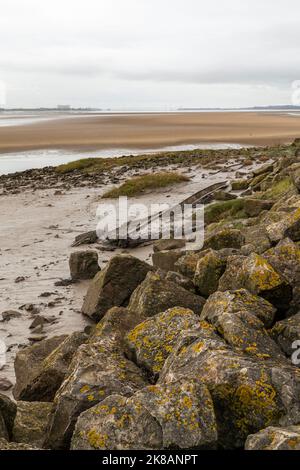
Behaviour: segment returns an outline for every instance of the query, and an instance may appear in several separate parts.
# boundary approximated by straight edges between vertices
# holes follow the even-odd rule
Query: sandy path
[[[0,127],[0,152],[58,148],[89,150],[98,150],[110,148],[156,148],[173,145],[209,143],[221,143],[270,144],[286,143],[300,136],[300,117],[286,114],[233,112],[211,113],[202,113],[137,114],[82,116],[49,120],[22,126]]]

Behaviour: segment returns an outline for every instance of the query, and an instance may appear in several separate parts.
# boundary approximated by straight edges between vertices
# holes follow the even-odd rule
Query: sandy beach
[[[75,115],[32,122],[26,125],[17,125],[0,127],[0,153],[44,149],[66,149],[83,151],[119,148],[142,149],[152,149],[175,145],[210,143],[236,143],[254,145],[269,145],[287,143],[300,136],[300,117],[281,113],[229,112],[193,112],[191,113],[174,113],[90,115]]]

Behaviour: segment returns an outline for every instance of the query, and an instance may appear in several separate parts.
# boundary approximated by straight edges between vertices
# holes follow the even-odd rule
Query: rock
[[[191,381],[182,381],[175,384],[150,386],[138,392],[132,397],[127,399],[118,395],[111,396],[99,405],[81,415],[77,423],[72,442],[72,450],[101,450],[105,449],[109,450],[172,449],[212,449],[216,447],[217,439],[217,430],[212,401],[209,392],[204,385]]]
[[[239,191],[242,190],[246,190],[249,186],[250,182],[249,180],[239,179],[241,180],[236,180],[231,182],[232,191],[233,190]]]
[[[93,251],[79,251],[71,253],[69,261],[70,272],[72,280],[79,281],[77,280],[93,279],[100,270],[98,263],[98,254]]]
[[[262,254],[267,250],[271,248],[271,243],[268,236],[266,229],[263,225],[256,225],[248,227],[242,230],[245,237],[245,244],[241,250],[242,254],[248,255],[254,252],[258,254]],[[248,247],[248,252],[245,248],[246,244]],[[251,247],[249,250],[249,245]]]
[[[52,405],[52,403],[44,403],[34,402],[34,403],[19,401],[17,404],[17,412],[13,429],[12,440],[17,443],[22,443],[34,446],[42,449],[44,442]]]
[[[219,285],[219,291],[236,290],[244,288],[254,294],[262,297],[269,301],[279,309],[286,309],[292,298],[292,288],[286,279],[281,275],[261,256],[253,252],[249,257],[237,256],[228,257],[226,270],[220,280]]]
[[[38,449],[33,447],[33,446],[25,444],[10,442],[9,442],[5,439],[1,439],[0,437],[0,451],[23,451],[40,450]]]
[[[101,319],[109,309],[115,306],[126,306],[132,293],[145,278],[147,273],[153,269],[150,265],[138,259],[128,255],[119,255],[112,258],[107,265],[104,270],[97,274],[91,283],[84,301],[82,309],[82,313],[87,315],[96,321]]]
[[[300,405],[299,401],[300,379],[297,368],[273,360],[259,361],[255,358],[233,351],[215,332],[215,328],[205,322],[197,330],[183,332],[174,350],[168,357],[160,374],[159,384],[174,383],[183,379],[187,381],[193,379],[206,385],[212,396],[218,427],[218,442],[221,447],[226,449],[241,448],[249,434],[253,434],[266,427],[298,423],[300,419]]]
[[[16,383],[13,392],[14,398],[19,400],[23,392],[40,371],[44,360],[47,356],[63,342],[68,337],[65,335],[61,335],[42,341],[38,344],[33,345],[23,349],[18,352],[15,359],[15,365]]]
[[[145,369],[155,376],[159,373],[167,357],[172,351],[181,332],[186,329],[191,329],[199,324],[199,316],[195,315],[191,310],[175,307],[148,319],[144,322],[139,324],[126,335],[126,350],[128,357],[132,359],[138,366]]]
[[[209,298],[204,307],[201,316],[201,320],[209,322],[214,325],[218,332],[232,348],[261,360],[269,359],[286,360],[277,344],[271,338],[265,329],[265,324],[270,325],[274,317],[274,309],[270,303],[262,299],[252,295],[245,290],[239,290],[241,291],[217,292]]]
[[[4,378],[0,378],[0,391],[6,391],[10,390],[13,386],[12,382],[9,380]]]
[[[273,201],[269,201],[256,199],[245,198],[244,201],[244,210],[247,216],[250,217],[256,217],[261,214],[261,212],[270,210],[274,204],[274,202]]]
[[[289,318],[278,322],[277,322],[272,329],[270,333],[271,335],[279,345],[284,352],[290,358],[296,349],[292,347],[295,341],[300,341],[300,313],[299,313]]]
[[[204,255],[200,252],[195,252],[191,251],[193,252],[189,252],[181,257],[179,259],[175,264],[174,269],[182,275],[193,280],[199,259]]]
[[[72,247],[75,247],[87,244],[93,244],[97,242],[98,241],[98,237],[96,231],[90,231],[76,236],[75,240],[72,244]]]
[[[153,251],[156,252],[174,250],[178,250],[184,248],[187,242],[183,239],[169,239],[163,240],[163,239],[155,242],[153,246]]]
[[[178,259],[182,257],[184,253],[182,251],[178,250],[172,250],[168,251],[159,251],[152,254],[152,262],[154,267],[157,268],[161,269],[165,271],[174,271],[176,262],[178,261]]]
[[[2,314],[2,321],[7,322],[5,321],[10,321],[11,319],[20,318],[22,314],[20,312],[12,310],[7,310],[9,311],[4,311]]]
[[[262,322],[266,329],[270,328],[274,322],[276,310],[272,304],[262,298],[252,294],[245,289],[241,289],[224,292],[217,292],[210,297],[206,303],[201,315],[201,319],[208,317],[212,323],[217,320],[218,317],[224,314],[234,314],[241,313],[246,315],[250,313],[258,318]]]
[[[189,291],[195,293],[195,288],[192,280],[174,271],[168,271],[165,278],[168,281],[172,282]]]
[[[253,171],[253,175],[256,176],[264,175],[266,173],[271,173],[274,169],[274,165],[273,163],[271,164],[267,164],[260,167],[254,170]]]
[[[67,448],[71,438],[77,418],[84,411],[99,403],[109,396],[115,394],[126,396],[131,396],[139,389],[147,386],[147,381],[143,372],[133,363],[126,358],[123,352],[124,344],[124,339],[128,331],[134,328],[136,324],[142,321],[135,312],[131,312],[123,308],[112,308],[104,317],[95,329],[87,344],[80,346],[71,363],[68,376],[65,380],[55,396],[53,412],[50,420],[49,431],[46,442],[46,447],[57,449]]]
[[[12,435],[13,426],[17,410],[17,408],[14,402],[4,395],[0,394],[0,438],[10,439]]]
[[[272,248],[265,252],[263,256],[273,267],[277,271],[283,275],[289,282],[292,285],[300,281],[300,247],[289,239],[287,238],[279,242],[277,246]]]
[[[243,235],[240,230],[234,229],[224,229],[211,236],[205,240],[203,248],[204,250],[210,248],[216,250],[220,250],[226,248],[232,248],[239,249],[245,243],[245,239]]]
[[[79,332],[75,332],[69,336],[43,360],[35,374],[18,395],[20,400],[31,401],[52,402],[58,389],[61,385],[67,374],[69,366],[74,355],[80,346],[86,342],[88,338],[86,334]]]
[[[222,201],[233,200],[237,198],[238,197],[234,194],[224,191],[221,190],[214,193],[214,199],[218,201]]]
[[[153,316],[166,310],[173,307],[181,307],[190,309],[195,313],[199,315],[205,302],[203,298],[192,293],[184,289],[177,284],[163,279],[162,276],[157,273],[148,273],[147,277],[139,287],[133,292],[129,305],[129,309],[141,316],[146,317]]]
[[[45,318],[39,315],[36,315],[34,319],[31,324],[30,323],[29,329],[33,329],[34,330],[38,327],[43,327],[43,326],[45,323]]]
[[[208,250],[208,252],[198,261],[194,278],[194,284],[196,287],[199,294],[204,297],[208,297],[214,292],[218,289],[219,280],[224,273],[226,268],[226,260],[219,255],[217,251],[212,250]]]
[[[289,167],[289,172],[292,180],[294,184],[298,191],[299,193],[300,191],[300,163],[295,163]]]
[[[297,209],[290,214],[289,213],[282,215],[281,220],[277,222],[272,223],[267,226],[266,229],[268,236],[272,243],[277,243],[281,240],[285,238],[289,238],[293,241],[300,241],[300,208]]]
[[[245,450],[250,451],[254,450],[257,451],[291,451],[300,450],[300,426],[289,426],[284,428],[276,427],[269,427],[260,431],[256,434],[248,436],[245,446]]]

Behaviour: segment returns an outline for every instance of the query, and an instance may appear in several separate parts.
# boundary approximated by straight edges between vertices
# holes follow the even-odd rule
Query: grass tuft
[[[175,172],[160,172],[162,173],[151,174],[147,174],[130,179],[120,186],[109,191],[104,194],[101,198],[117,198],[121,196],[129,196],[127,197],[135,196],[142,193],[146,190],[154,189],[158,188],[162,188],[173,185],[178,183],[185,182],[189,180],[189,178],[185,176]]]
[[[205,223],[208,224],[219,222],[224,219],[228,220],[235,219],[241,219],[247,217],[244,211],[244,199],[236,199],[232,200],[223,202],[218,202],[210,205],[205,208]]]

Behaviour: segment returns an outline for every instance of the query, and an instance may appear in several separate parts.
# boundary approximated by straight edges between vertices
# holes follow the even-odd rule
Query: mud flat
[[[289,142],[300,135],[300,117],[282,113],[228,112],[217,112],[187,113],[174,113],[91,115],[53,118],[39,122],[33,122],[29,124],[0,127],[0,152],[23,152],[27,150],[50,149],[67,149],[81,151],[112,149],[116,148],[139,149],[154,149],[168,146],[207,143],[241,143],[251,145],[271,145]]]

